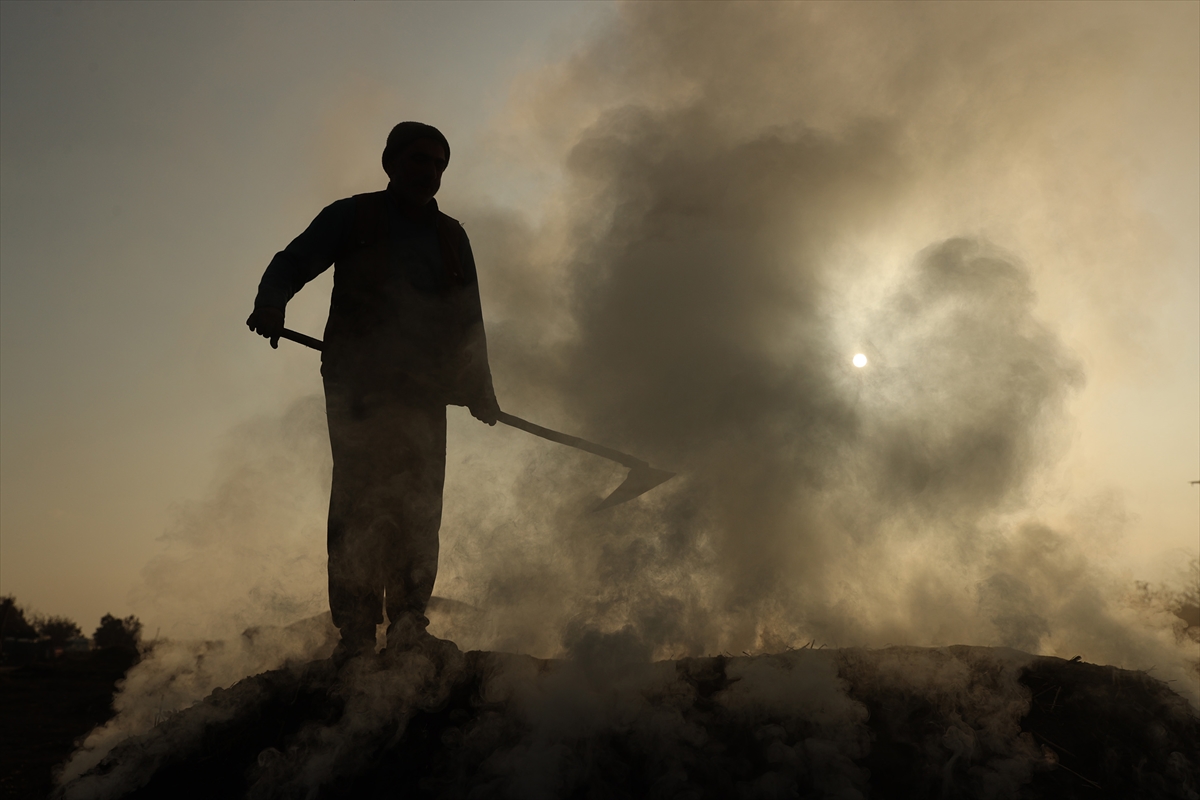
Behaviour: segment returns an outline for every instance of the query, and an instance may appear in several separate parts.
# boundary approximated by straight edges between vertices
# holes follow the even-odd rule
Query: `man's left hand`
[[[477,419],[490,426],[494,426],[497,422],[501,410],[495,397],[489,394],[488,396],[470,404],[468,408],[471,414]]]
[[[277,349],[278,341],[281,336],[285,322],[285,315],[283,310],[264,306],[256,307],[246,322],[250,330],[270,340],[271,347]]]

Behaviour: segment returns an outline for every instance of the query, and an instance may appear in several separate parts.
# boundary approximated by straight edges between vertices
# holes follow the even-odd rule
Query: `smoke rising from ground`
[[[219,457],[217,475],[204,500],[179,506],[174,525],[163,535],[163,552],[146,566],[136,599],[155,608],[155,614],[171,623],[161,633],[165,638],[220,639],[236,636],[250,626],[283,625],[326,611],[324,552],[315,546],[323,542],[331,465],[322,398],[312,397],[295,402],[278,419],[253,419],[231,432]]]
[[[1071,442],[1070,402],[1087,388],[1084,361],[1044,312],[1049,304],[1072,320],[1070,334],[1129,348],[1087,306],[1119,308],[1114,298],[1157,291],[1130,268],[1156,258],[1154,236],[1127,201],[1128,174],[1111,156],[1127,70],[1171,23],[1162,7],[820,4],[631,4],[584,49],[522,82],[489,145],[544,178],[540,207],[530,214],[472,203],[470,186],[447,209],[465,222],[478,259],[498,397],[506,410],[610,444],[681,475],[639,500],[601,515],[582,512],[624,476],[609,464],[505,431],[452,426],[441,571],[435,593],[474,605],[476,613],[434,618],[434,629],[463,646],[608,663],[801,646],[989,645],[1154,671],[1195,703],[1199,697],[1196,646],[1164,595],[1141,593],[1091,543],[1095,530],[1048,523],[1039,509],[1055,491],[1053,468]],[[156,580],[174,569],[224,597],[186,593],[188,612],[235,627],[285,623],[320,609],[327,455],[312,399],[247,438],[244,460],[259,464],[268,441],[288,443],[266,474],[273,491],[253,491],[255,470],[231,471],[216,496],[182,531],[188,558],[167,555],[148,575],[156,605],[185,594]],[[866,369],[850,366],[855,351],[869,355]],[[137,670],[163,669],[154,655]]]
[[[490,570],[487,558],[462,566],[485,591],[474,601],[528,628],[634,630],[656,656],[773,648],[814,638],[833,644],[974,642],[1055,651],[1088,644],[1096,659],[1127,657],[1190,671],[1170,614],[1128,610],[1116,579],[1088,554],[1086,530],[1051,530],[1037,516],[1053,466],[1070,437],[1066,405],[1085,384],[1083,363],[1039,314],[1035,281],[1051,287],[1086,264],[1093,275],[1080,292],[1107,292],[1106,283],[1145,292],[1121,262],[1145,228],[1120,195],[1124,169],[1096,157],[1112,144],[1100,124],[1156,20],[1128,30],[1122,13],[1075,15],[1056,9],[710,5],[699,9],[632,5],[614,30],[541,80],[513,116],[514,138],[562,158],[558,184],[533,234],[496,214],[466,221],[480,253],[502,253],[483,280],[502,298],[491,333],[498,389],[507,408],[540,410],[682,476],[602,521],[555,510],[545,470],[517,483],[525,493],[518,570]],[[523,297],[544,309],[552,296],[565,311],[522,317]],[[860,372],[848,360],[861,348],[872,362]],[[1047,248],[1048,237],[1080,242]],[[561,617],[548,626],[547,605]]]

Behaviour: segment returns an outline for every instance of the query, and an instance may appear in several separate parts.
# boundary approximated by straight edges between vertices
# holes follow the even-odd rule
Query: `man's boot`
[[[369,630],[365,627],[360,629],[347,627],[341,630],[342,635],[330,658],[338,668],[339,668],[352,659],[364,655],[373,655],[375,651],[375,626],[371,626]]]
[[[407,613],[401,615],[388,626],[387,637],[386,654],[394,657],[402,652],[413,650],[424,650],[433,641],[437,641],[427,630],[429,619],[423,615]]]
[[[412,614],[403,614],[388,627],[387,647],[382,654],[385,662],[395,664],[407,653],[419,653],[432,661],[440,673],[448,669],[458,670],[463,658],[461,651],[453,641],[441,639],[428,632],[427,628],[429,621],[424,615]]]

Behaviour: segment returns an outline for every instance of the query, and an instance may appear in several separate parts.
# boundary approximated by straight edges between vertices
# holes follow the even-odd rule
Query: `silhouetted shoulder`
[[[469,238],[464,226],[456,219],[439,210],[436,212],[439,219],[439,228],[447,234],[452,241],[452,245],[454,252],[454,259],[462,271],[464,281],[468,284],[477,282],[477,273]]]

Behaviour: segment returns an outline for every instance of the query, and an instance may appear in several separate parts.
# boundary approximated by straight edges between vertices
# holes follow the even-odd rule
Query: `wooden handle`
[[[284,338],[303,345],[320,352],[323,348],[323,341],[292,330],[284,328],[280,334],[280,338]]]
[[[497,415],[497,420],[507,425],[551,441],[585,451],[631,468],[648,467],[647,463],[635,457],[589,441],[543,427],[502,411]],[[285,328],[281,332],[280,337],[319,351],[323,350],[323,342],[313,337]]]
[[[502,411],[497,415],[497,420],[505,424],[548,440],[588,452],[624,465],[630,468],[647,467],[647,463],[635,457],[589,441],[543,427]]]

